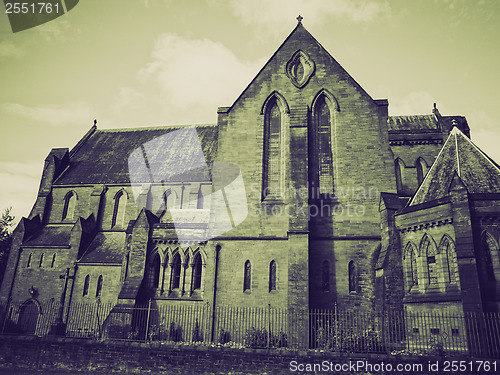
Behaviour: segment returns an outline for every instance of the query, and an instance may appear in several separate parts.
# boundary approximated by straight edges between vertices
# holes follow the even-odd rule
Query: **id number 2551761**
[[[58,2],[53,3],[47,2],[6,2],[5,5],[7,14],[44,14],[59,13],[61,9]]]

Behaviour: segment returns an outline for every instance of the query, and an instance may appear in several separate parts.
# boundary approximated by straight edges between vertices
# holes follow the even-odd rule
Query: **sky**
[[[71,149],[91,127],[96,118],[100,129],[168,125],[216,123],[217,107],[231,105],[294,28],[300,13],[303,25],[374,99],[389,99],[389,115],[430,114],[435,102],[442,115],[462,115],[467,117],[473,142],[496,161],[500,162],[500,110],[498,90],[500,83],[500,1],[494,0],[363,0],[81,0],[76,7],[64,15],[37,27],[13,33],[2,1],[0,5],[0,211],[10,206],[17,220],[28,215],[35,200],[45,158],[52,148],[66,147]]]

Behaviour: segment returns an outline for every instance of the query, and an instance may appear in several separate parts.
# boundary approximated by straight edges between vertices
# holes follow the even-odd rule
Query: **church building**
[[[472,143],[466,117],[442,115],[434,104],[427,115],[388,116],[388,99],[373,99],[305,28],[299,16],[299,23],[230,107],[219,107],[217,124],[102,130],[94,124],[73,149],[54,148],[45,159],[39,190],[32,211],[15,229],[9,259],[0,293],[0,304],[14,301],[37,308],[41,301],[62,301],[67,312],[72,304],[104,302],[119,308],[150,302],[156,306],[234,306],[282,308],[298,313],[316,309],[344,308],[364,312],[399,310],[459,313],[472,312],[500,312],[500,167]]]

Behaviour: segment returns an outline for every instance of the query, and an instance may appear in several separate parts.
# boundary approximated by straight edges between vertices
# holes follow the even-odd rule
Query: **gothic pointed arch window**
[[[405,168],[406,168],[404,163],[401,159],[397,158],[395,161],[395,173],[396,177],[397,193],[402,194],[404,190],[405,184]]]
[[[54,253],[52,259],[51,264],[51,268],[53,268],[55,264],[56,258],[56,253]]]
[[[332,143],[332,134],[331,130],[332,124],[331,115],[331,109],[325,95],[321,95],[315,104],[315,121],[316,123],[314,135],[315,135],[316,162],[315,171],[316,169],[317,179],[316,183],[321,194],[326,194],[333,193],[333,166]]]
[[[410,291],[414,286],[418,286],[418,278],[419,278],[417,266],[417,259],[415,246],[409,241],[405,247],[403,258],[403,266],[405,277],[404,276],[405,283],[405,287],[406,291]]]
[[[114,199],[114,206],[111,227],[123,227],[124,223],[125,213],[126,206],[128,197],[122,188],[115,196]]]
[[[28,256],[28,259],[26,264],[26,268],[30,268],[31,266],[32,254],[31,252]]]
[[[282,189],[284,168],[284,164],[283,160],[284,156],[284,110],[281,106],[280,102],[276,96],[273,96],[266,104],[264,112],[264,141],[263,164],[263,198],[272,197],[276,198],[282,196]]]
[[[416,161],[417,181],[419,186],[421,184],[427,172],[428,168],[427,164],[423,158],[421,157],[419,157]]]
[[[243,290],[246,291],[250,291],[251,289],[251,264],[249,260],[247,260],[244,265],[244,275]]]
[[[438,284],[438,269],[436,260],[437,254],[437,250],[434,242],[430,236],[426,234],[422,240],[420,247],[420,254],[423,254],[426,258],[427,269],[428,273],[427,278],[429,284]]]
[[[178,289],[180,288],[181,270],[181,261],[179,252],[178,252],[174,255],[173,259],[172,272],[172,289]]]
[[[322,264],[321,275],[322,286],[322,290],[326,292],[330,290],[330,264],[328,260],[324,260]]]
[[[487,266],[487,278],[491,281],[500,281],[500,252],[498,243],[491,233],[487,231],[484,231],[481,237],[481,243],[482,251],[485,257],[488,261],[486,262]]]
[[[160,256],[158,252],[156,252],[153,256],[149,263],[148,267],[148,271],[147,276],[148,274],[147,282],[148,288],[149,288],[153,289],[158,288],[160,272]]]
[[[454,243],[449,237],[445,235],[442,239],[440,245],[440,253],[444,258],[445,264],[446,280],[451,284],[458,284],[459,280],[457,260]]]
[[[356,267],[355,262],[351,260],[348,265],[348,271],[349,289],[349,293],[355,293],[357,290],[357,280]]]
[[[83,296],[87,296],[89,292],[90,282],[90,275],[86,275],[84,282],[83,291]]]
[[[96,289],[96,298],[101,297],[103,284],[103,277],[101,274],[98,278]]]
[[[40,257],[39,267],[40,269],[43,265],[44,257],[44,253],[42,253]]]
[[[194,257],[193,272],[193,288],[194,290],[201,289],[202,279],[202,271],[203,267],[202,263],[201,254],[197,252]]]
[[[63,210],[62,219],[63,220],[69,220],[73,219],[77,201],[77,196],[75,192],[71,191],[65,195]]]
[[[277,290],[276,289],[276,264],[275,260],[273,260],[270,262],[269,271],[269,292]]]

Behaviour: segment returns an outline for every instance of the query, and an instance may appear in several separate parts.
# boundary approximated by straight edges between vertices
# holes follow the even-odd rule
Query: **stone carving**
[[[314,73],[315,69],[315,64],[313,60],[304,52],[302,50],[298,50],[292,55],[291,59],[287,62],[286,67],[286,73],[290,80],[296,87],[301,88],[305,86],[308,82],[310,78]]]

